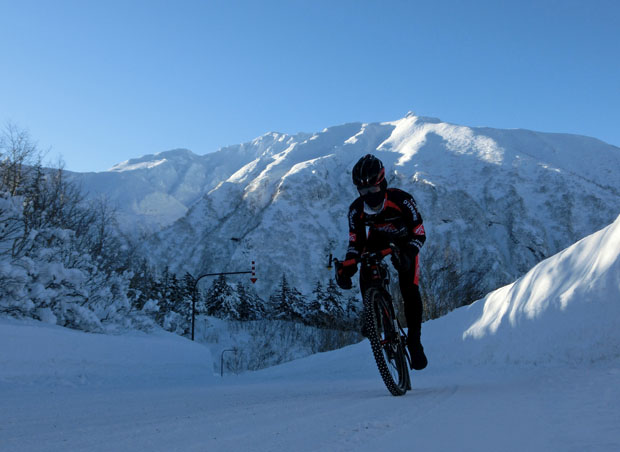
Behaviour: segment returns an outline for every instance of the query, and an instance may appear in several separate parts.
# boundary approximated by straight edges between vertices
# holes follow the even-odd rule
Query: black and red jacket
[[[375,214],[365,209],[364,200],[360,196],[350,205],[348,218],[349,224],[349,244],[347,252],[345,265],[350,264],[352,260],[359,261],[360,254],[365,250],[376,250],[387,245],[387,241],[392,241],[397,245],[407,244],[420,250],[426,239],[423,221],[413,197],[408,193],[396,188],[387,188],[382,210]],[[368,228],[368,235],[365,229]]]

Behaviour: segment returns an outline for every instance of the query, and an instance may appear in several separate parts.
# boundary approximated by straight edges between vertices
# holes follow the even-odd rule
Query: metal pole
[[[232,352],[236,353],[238,349],[234,348],[232,349],[227,349],[222,351],[221,356],[221,377],[223,377],[223,372],[224,354],[226,352]]]
[[[254,271],[240,271],[238,272],[225,272],[204,274],[200,275],[194,282],[192,297],[192,311],[191,340],[194,341],[195,321],[195,307],[197,295],[197,287],[198,283],[202,278],[210,276],[230,275],[245,274],[253,274],[254,277]],[[251,278],[254,280],[251,282],[255,282],[256,278]]]
[[[229,275],[244,274],[250,274],[253,272],[251,271],[239,271],[237,272],[224,272],[214,273],[204,274],[200,275],[196,281],[204,277],[211,276]]]
[[[196,296],[197,298],[196,291],[196,285],[194,285],[194,289],[192,293],[192,310],[191,331],[191,340],[194,341],[195,323],[195,312]]]

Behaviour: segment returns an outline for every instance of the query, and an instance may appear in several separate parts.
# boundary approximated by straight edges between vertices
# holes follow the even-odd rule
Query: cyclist
[[[421,342],[422,304],[418,283],[419,275],[418,254],[426,238],[423,224],[414,199],[410,194],[396,188],[388,188],[385,176],[385,169],[381,161],[370,153],[358,160],[352,171],[352,179],[360,195],[350,206],[348,215],[349,223],[349,244],[345,261],[337,268],[336,279],[339,286],[344,289],[350,289],[352,285],[351,277],[357,272],[357,265],[362,251],[376,251],[390,247],[390,243],[396,245],[392,257],[392,261],[398,273],[400,289],[404,302],[404,308],[408,329],[408,346],[412,360],[412,367],[417,370],[425,369],[427,361]],[[360,286],[363,295],[366,287],[366,275],[360,274]]]

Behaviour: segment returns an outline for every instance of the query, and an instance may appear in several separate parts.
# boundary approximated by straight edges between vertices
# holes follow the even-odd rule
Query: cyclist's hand
[[[348,277],[343,275],[341,276],[336,276],[336,281],[339,287],[344,290],[348,290],[352,288],[352,281],[351,277]]]
[[[352,281],[351,279],[357,270],[357,263],[351,260],[343,262],[336,262],[335,269],[336,277],[336,281],[339,287],[345,290],[348,290],[352,288]]]

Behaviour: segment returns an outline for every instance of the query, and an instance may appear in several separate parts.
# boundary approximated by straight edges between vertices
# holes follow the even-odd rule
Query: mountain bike
[[[397,396],[404,395],[411,387],[409,371],[411,360],[406,346],[407,336],[398,319],[394,308],[390,291],[390,277],[388,268],[383,258],[392,253],[392,249],[388,248],[380,251],[363,253],[360,258],[360,280],[365,280],[363,298],[364,309],[362,319],[362,333],[369,339],[376,363],[384,383],[392,395]],[[335,260],[337,269],[340,261]]]

